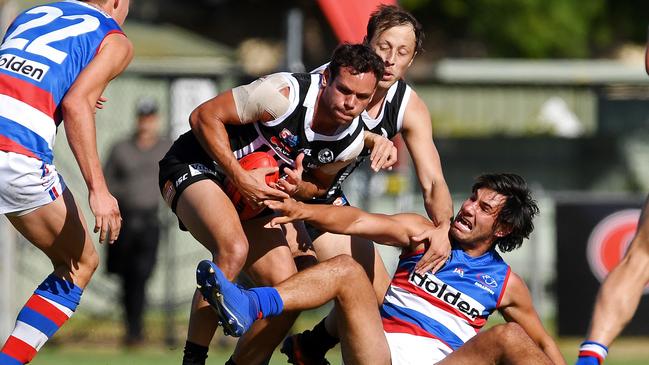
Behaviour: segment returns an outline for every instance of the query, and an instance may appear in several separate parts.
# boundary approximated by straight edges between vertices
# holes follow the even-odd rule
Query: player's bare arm
[[[448,232],[453,214],[452,202],[449,190],[444,178],[439,154],[434,144],[429,109],[413,90],[404,115],[402,135],[412,158],[422,191],[425,207],[428,215],[436,226],[420,235],[413,238],[422,242],[429,242],[430,246],[415,268],[420,273],[430,270],[436,271],[444,262],[450,253],[450,243],[448,239]]]
[[[237,88],[218,95],[204,103],[191,113],[190,124],[192,131],[205,151],[221,166],[227,176],[234,182],[245,199],[254,204],[259,204],[265,199],[282,199],[289,196],[284,192],[270,187],[265,183],[265,175],[275,172],[278,168],[264,168],[247,171],[242,168],[232,152],[225,125],[229,124],[233,125],[250,123],[258,121],[268,121],[277,117],[271,109],[262,107],[262,100],[249,100],[260,96],[253,92],[246,95],[245,100],[236,101],[235,97],[242,99],[240,92]],[[281,90],[276,93],[274,98],[286,98],[287,90]],[[253,103],[255,107],[250,106]]]
[[[555,364],[566,364],[566,363],[555,342],[545,329],[534,307],[530,293],[524,282],[516,273],[512,272],[508,281],[499,310],[505,319],[509,322],[514,322],[520,325],[530,337],[544,352]]]
[[[99,53],[81,73],[67,93],[61,104],[66,134],[71,149],[76,159],[89,191],[89,201],[91,209],[96,218],[94,232],[100,232],[100,242],[104,242],[107,238],[110,243],[115,242],[121,227],[121,219],[117,202],[109,192],[105,180],[98,155],[96,143],[96,128],[94,122],[94,108],[102,93],[110,81],[124,70],[132,58],[133,50],[130,41],[124,36],[120,34],[114,34],[106,38]]]
[[[306,221],[320,229],[333,233],[358,236],[387,245],[416,249],[420,247],[413,247],[411,237],[429,228],[432,224],[429,220],[422,216],[412,213],[406,213],[391,215],[369,213],[353,206],[340,206],[313,204],[306,204],[289,199],[282,201],[265,201],[266,205],[283,216],[273,218],[271,224],[276,225],[301,220]]]

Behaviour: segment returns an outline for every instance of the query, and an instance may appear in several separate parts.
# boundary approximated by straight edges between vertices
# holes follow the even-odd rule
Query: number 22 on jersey
[[[41,56],[60,64],[67,58],[68,54],[51,46],[51,43],[94,31],[99,27],[100,23],[98,19],[90,15],[74,15],[64,16],[63,11],[57,8],[49,6],[41,6],[27,11],[26,14],[44,14],[20,25],[10,34],[6,38],[4,43],[0,48],[2,50],[13,48]],[[25,31],[45,26],[56,21],[58,19],[68,20],[63,24],[55,24],[58,28],[49,32],[42,34],[33,39],[19,38]],[[82,22],[68,23],[80,20]]]

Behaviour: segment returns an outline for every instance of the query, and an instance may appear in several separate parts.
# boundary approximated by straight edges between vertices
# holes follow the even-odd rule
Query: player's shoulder
[[[100,49],[100,53],[104,46],[110,44],[112,49],[117,49],[121,50],[126,53],[133,53],[133,45],[131,41],[124,33],[120,32],[116,32],[114,33],[108,34],[102,43],[102,47]]]
[[[529,296],[529,290],[523,278],[518,274],[514,271],[510,270],[507,280],[506,286],[505,288],[507,293],[511,300],[515,300],[519,298]]]

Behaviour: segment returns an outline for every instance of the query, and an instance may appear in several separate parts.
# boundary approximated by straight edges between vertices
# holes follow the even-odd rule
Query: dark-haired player
[[[368,107],[360,116],[369,131],[391,139],[400,134],[405,142],[413,161],[423,195],[426,212],[435,225],[425,232],[420,232],[417,238],[431,243],[430,247],[417,264],[418,271],[422,272],[439,267],[444,261],[450,250],[447,232],[452,215],[452,201],[443,174],[439,155],[432,139],[432,128],[429,110],[419,96],[403,79],[417,54],[421,52],[424,35],[421,24],[408,12],[396,6],[381,5],[370,17],[364,42],[382,58],[386,70]],[[319,260],[325,260],[340,254],[352,255],[366,270],[377,291],[377,298],[383,298],[385,283],[375,282],[380,277],[387,277],[385,268],[378,252],[370,241],[359,237],[340,235],[319,231],[307,225]],[[292,360],[296,351],[303,357],[320,357],[323,352],[338,343],[334,318],[325,319],[312,330],[292,336],[286,340],[282,349]],[[348,204],[342,189],[342,183],[365,158],[361,157],[339,174],[337,181],[327,193],[327,197],[316,202],[343,205]]]
[[[283,311],[302,310],[318,306],[334,298],[339,314],[337,324],[341,335],[343,358],[346,364],[390,364],[395,365],[438,364],[565,364],[556,344],[545,330],[534,308],[530,294],[523,280],[512,271],[495,249],[507,252],[518,248],[533,230],[533,218],[539,211],[525,182],[520,176],[512,174],[490,174],[480,176],[473,186],[471,196],[465,200],[454,219],[449,234],[453,248],[449,258],[438,272],[418,273],[414,268],[424,252],[424,245],[410,237],[431,228],[433,222],[417,214],[374,215],[353,207],[339,207],[328,205],[310,205],[287,199],[282,202],[270,201],[266,204],[285,216],[273,218],[273,224],[304,220],[325,231],[361,236],[381,243],[403,247],[397,270],[386,289],[386,294],[379,311],[367,275],[346,255],[338,256],[299,273],[273,288],[255,288],[248,291],[232,285],[209,260],[202,262],[203,272],[214,271],[209,280],[208,299],[217,305],[222,320],[234,323],[239,333],[243,332],[259,317],[272,316]],[[489,316],[497,309],[510,324],[481,332]]]
[[[117,200],[109,193],[102,171],[96,147],[94,108],[107,84],[125,69],[132,57],[132,46],[120,28],[128,13],[129,0],[58,1],[34,7],[19,14],[10,26],[0,47],[0,211],[25,238],[46,254],[54,266],[54,270],[37,289],[19,313],[15,328],[0,351],[0,365],[28,364],[42,346],[75,311],[82,294],[98,265],[98,258],[83,216],[53,163],[53,152],[57,126],[64,120],[67,139],[88,188],[90,209],[95,217],[94,232],[100,232],[99,240],[113,242],[119,234],[121,221]]]
[[[198,107],[190,116],[191,130],[178,138],[160,164],[160,188],[164,198],[185,228],[211,252],[216,264],[231,281],[244,267],[258,285],[271,285],[284,280],[296,272],[286,235],[296,235],[298,229],[289,224],[281,229],[268,227],[269,215],[241,223],[233,205],[223,189],[224,179],[232,181],[250,204],[262,205],[265,199],[280,199],[292,196],[300,200],[321,195],[331,183],[337,172],[356,157],[365,146],[373,146],[375,139],[365,132],[358,116],[370,102],[384,69],[381,59],[369,48],[363,45],[342,45],[335,50],[329,68],[322,74],[274,74],[222,93]],[[204,364],[209,343],[216,328],[216,316],[197,291],[193,303],[183,364]],[[286,166],[287,179],[279,181],[280,189],[266,185],[265,175],[274,170],[267,168],[245,171],[236,160],[255,151],[267,152],[276,158],[280,166]],[[287,324],[278,326],[278,343],[292,323],[292,318],[277,318]],[[303,167],[313,183],[302,181],[299,171]]]

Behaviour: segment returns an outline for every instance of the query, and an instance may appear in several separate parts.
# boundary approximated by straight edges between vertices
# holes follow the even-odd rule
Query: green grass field
[[[186,329],[186,317],[179,314],[175,320],[174,333],[177,339],[177,345],[171,347],[164,345],[164,323],[160,314],[147,315],[147,343],[135,350],[125,350],[120,345],[122,334],[121,323],[115,318],[91,318],[79,313],[54,337],[36,357],[31,364],[38,365],[180,365]],[[649,365],[649,338],[621,338],[612,347],[605,365]],[[231,354],[234,344],[234,339],[222,336],[220,329],[211,347],[207,364],[211,365],[224,364]],[[578,346],[581,339],[573,338],[571,339],[559,339],[560,348],[569,364],[574,364]],[[318,321],[325,310],[303,313],[294,327],[299,331],[309,328]],[[327,357],[333,365],[340,365],[342,360],[337,346]],[[277,350],[271,360],[271,365],[287,364],[285,356]],[[494,324],[500,321],[495,318]]]
[[[182,348],[168,349],[159,346],[150,346],[134,351],[125,351],[113,346],[76,346],[67,343],[64,347],[51,346],[43,350],[31,364],[39,365],[180,365],[182,356]],[[649,339],[622,339],[613,346],[610,354],[605,365],[645,365],[649,363]],[[561,349],[569,364],[573,364],[579,340],[560,340]],[[230,354],[230,349],[211,350],[207,365],[224,364]],[[285,356],[277,351],[271,361],[271,365],[287,364]],[[336,348],[328,357],[333,365],[341,365],[340,355]]]

